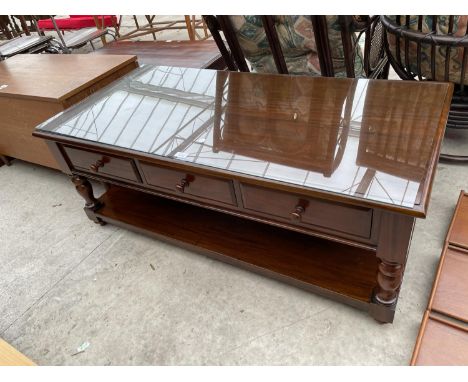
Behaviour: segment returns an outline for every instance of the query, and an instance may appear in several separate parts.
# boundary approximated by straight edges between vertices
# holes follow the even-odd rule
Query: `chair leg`
[[[208,35],[208,29],[206,24],[202,16],[202,19],[201,19],[204,32],[205,38],[206,40],[209,36]]]
[[[0,167],[4,165],[9,166],[11,165],[11,162],[9,158],[3,155],[0,155]]]
[[[156,41],[156,35],[153,29],[154,29],[153,24],[154,16],[149,15],[145,15],[146,18],[149,24],[150,29],[154,40]]]
[[[190,15],[185,15],[185,20],[186,26],[188,33],[190,41],[194,41],[195,39],[194,30],[193,32],[192,25]]]
[[[140,29],[138,21],[136,15],[133,15],[133,17],[137,30],[138,30]]]
[[[120,38],[120,27],[122,19],[122,16],[119,16],[119,20],[118,20],[114,22],[113,20],[113,26],[115,31],[115,35],[114,38],[116,41],[119,36]]]

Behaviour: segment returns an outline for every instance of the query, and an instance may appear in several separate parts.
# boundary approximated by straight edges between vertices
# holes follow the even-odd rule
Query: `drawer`
[[[217,178],[198,174],[191,172],[186,172],[166,167],[140,162],[140,167],[148,185],[156,187],[170,193],[182,194],[188,196],[193,196],[207,200],[232,205],[237,205],[232,181],[227,179]]]
[[[127,180],[135,182],[141,182],[140,178],[135,168],[133,160],[125,158],[112,156],[111,155],[64,146],[63,148],[74,168],[85,171]]]
[[[286,220],[295,225],[305,226],[311,228],[323,228],[365,238],[369,238],[371,234],[372,218],[372,209],[360,207],[356,207],[303,197],[281,191],[271,190],[245,184],[241,184],[241,190],[245,208],[254,211]]]

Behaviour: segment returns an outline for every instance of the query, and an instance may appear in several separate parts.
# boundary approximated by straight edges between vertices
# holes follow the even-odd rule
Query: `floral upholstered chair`
[[[273,16],[279,40],[289,74],[321,76],[320,64],[311,18],[307,16]],[[251,65],[253,71],[275,73],[276,67],[263,24],[260,16],[231,16],[229,17],[245,56]],[[345,61],[338,16],[326,16],[332,58],[335,77],[346,77]],[[363,67],[363,59],[360,49],[356,49],[354,64],[355,76],[360,77],[364,76]],[[353,34],[352,39],[353,44],[357,46],[357,36]]]
[[[208,26],[226,61],[230,70],[236,70],[299,75],[347,77],[368,77],[379,61],[379,75],[383,68],[383,34],[377,37],[382,41],[373,45],[373,57],[374,65],[371,64],[358,42],[359,38],[358,32],[366,34],[366,40],[374,30],[381,29],[377,18],[349,16],[317,16],[285,15],[279,16],[238,15],[234,16],[205,16]],[[223,31],[227,46],[221,38],[219,32]],[[370,48],[370,40],[364,45]]]

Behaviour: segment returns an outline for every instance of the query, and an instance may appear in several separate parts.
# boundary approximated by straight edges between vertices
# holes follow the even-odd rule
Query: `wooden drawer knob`
[[[180,183],[175,186],[177,191],[184,193],[185,189],[185,188],[189,186],[189,180],[187,178],[183,178]]]
[[[292,212],[291,213],[291,218],[294,220],[300,221],[302,216],[302,213],[304,213],[305,209],[302,205],[298,205],[294,208],[296,209]]]
[[[103,160],[97,160],[95,163],[90,166],[90,170],[94,172],[98,172],[99,170],[99,168],[103,167],[105,163],[104,162]]]

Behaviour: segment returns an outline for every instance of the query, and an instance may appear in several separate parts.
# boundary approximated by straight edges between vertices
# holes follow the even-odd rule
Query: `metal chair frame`
[[[116,40],[116,35],[108,29],[103,27],[101,28],[96,27],[95,33],[93,33],[88,36],[84,36],[83,39],[71,44],[64,39],[64,34],[65,30],[59,28],[53,15],[50,15],[50,18],[54,27],[54,29],[58,36],[59,40],[56,46],[62,53],[70,54],[74,50],[82,47],[89,43],[93,50],[95,49],[93,42],[96,39],[100,38],[105,45],[105,35],[110,35]],[[44,33],[41,29],[38,33]],[[83,29],[88,29],[87,27]]]

